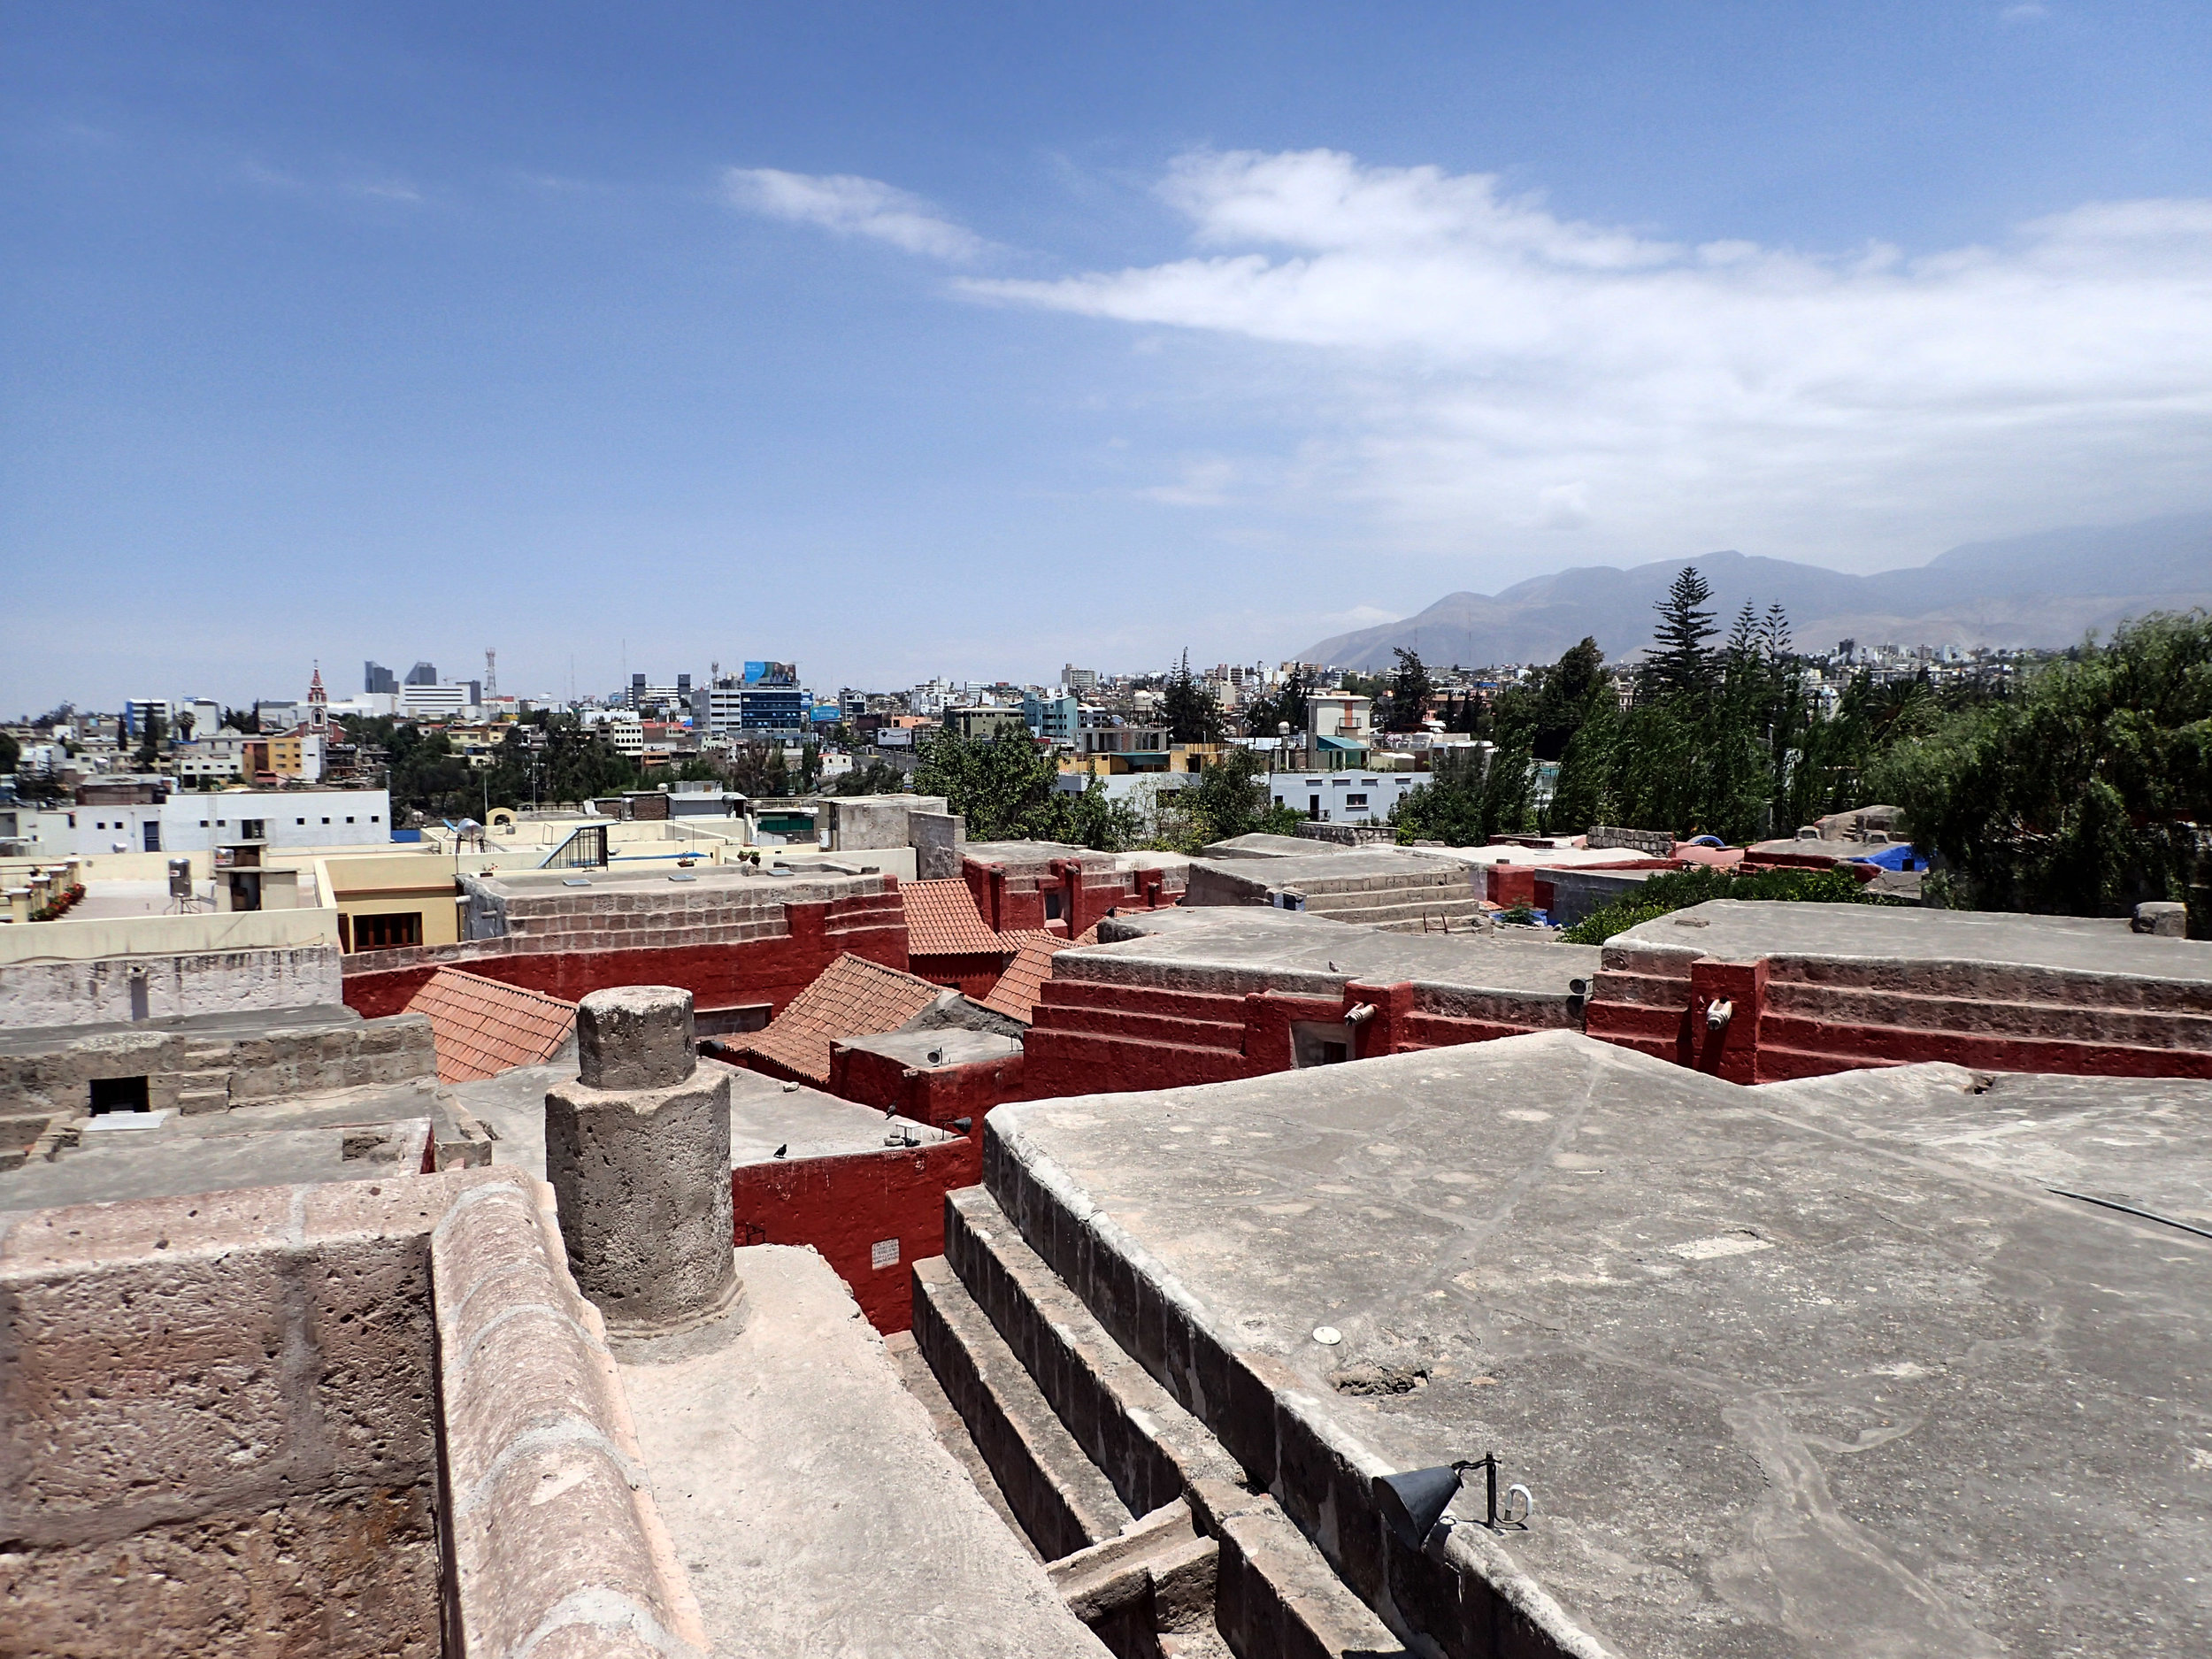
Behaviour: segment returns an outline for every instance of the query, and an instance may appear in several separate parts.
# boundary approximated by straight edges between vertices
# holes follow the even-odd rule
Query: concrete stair
[[[941,1256],[914,1264],[915,1342],[972,1440],[1014,1516],[1044,1559],[1056,1561],[1117,1535],[1133,1517],[1105,1474],[1087,1459],[1028,1374]]]
[[[1090,1309],[1037,1255],[982,1187],[948,1194],[945,1256],[914,1264],[915,1348],[1015,1517],[1048,1561],[1048,1571],[1071,1606],[1119,1659],[1335,1659],[1406,1651],[1268,1494],[1253,1490],[1246,1472],[1202,1423],[1112,1339]]]

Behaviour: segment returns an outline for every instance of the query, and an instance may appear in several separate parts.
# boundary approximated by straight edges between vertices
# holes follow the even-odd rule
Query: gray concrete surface
[[[1615,937],[1610,945],[1739,959],[1767,956],[1850,958],[1896,963],[1905,966],[1950,962],[2150,978],[2212,987],[2212,943],[2137,934],[2125,918],[2104,919],[1857,905],[1717,900],[1638,926]]]
[[[1101,943],[1056,956],[1055,975],[1081,976],[1086,958],[1148,964],[1184,972],[1210,968],[1265,972],[1286,987],[1302,979],[1354,979],[1371,983],[1409,981],[1464,988],[1565,994],[1570,979],[1593,976],[1600,962],[1598,948],[1565,945],[1525,929],[1427,934],[1385,933],[1313,915],[1254,907],[1223,906],[1124,913],[1101,925]]]
[[[1256,859],[1310,858],[1318,851],[1327,851],[1326,844],[1317,844],[1305,838],[1256,832],[1208,844],[1201,849],[1197,856],[1205,859]]]
[[[813,1251],[762,1245],[735,1252],[747,1291],[741,1316],[720,1346],[656,1364],[627,1354],[618,1367],[659,1513],[683,1562],[718,1654],[756,1659],[1101,1658],[1105,1650],[1066,1609],[1048,1578],[935,1438],[926,1408],[903,1386],[890,1358],[841,1284]]]
[[[1949,1064],[1924,1064],[1761,1086],[1754,1096],[1773,1110],[1804,1114],[1809,1122],[1839,1124],[1853,1138],[1906,1153],[1922,1150],[2037,1190],[2064,1188],[2212,1229],[2212,1157],[2206,1153],[2212,1129],[2212,1081],[1975,1072]]]
[[[1422,850],[1391,849],[1340,849],[1316,851],[1316,844],[1305,843],[1306,856],[1262,859],[1195,860],[1191,868],[1192,904],[1261,903],[1266,893],[1286,888],[1319,892],[1369,885],[1384,887],[1401,882],[1431,883],[1464,870],[1460,861],[1440,858]]]
[[[1555,1640],[1644,1655],[2198,1655],[2212,1649],[2212,1395],[2206,1392],[2212,1241],[2040,1191],[2033,1142],[1985,1135],[1971,1154],[1853,1118],[1853,1097],[1814,1116],[1809,1094],[1746,1090],[1572,1033],[1548,1033],[1204,1087],[1010,1104],[988,1119],[987,1179],[1002,1203],[1139,1356],[1188,1389],[1227,1355],[1229,1383],[1204,1382],[1202,1416],[1379,1592],[1372,1517],[1354,1512],[1371,1474],[1495,1452],[1540,1506],[1526,1532],[1454,1529],[1444,1557],[1553,1624]],[[2186,1111],[2159,1118],[2165,1161],[2202,1173],[2212,1155],[2212,1123]],[[2048,1110],[2040,1133],[2093,1164],[2111,1122]]]
[[[780,1145],[792,1159],[881,1149],[887,1127],[894,1127],[924,1143],[953,1138],[950,1133],[900,1118],[887,1125],[883,1112],[803,1086],[794,1088],[755,1072],[702,1058],[700,1071],[727,1078],[731,1092],[731,1162],[733,1166],[769,1160]],[[544,1166],[544,1096],[549,1088],[576,1078],[574,1066],[518,1068],[500,1077],[452,1086],[449,1092],[499,1137],[493,1148],[494,1165],[517,1168],[542,1179]]]
[[[293,1102],[198,1116],[176,1113],[109,1114],[50,1162],[39,1157],[0,1173],[0,1210],[27,1210],[80,1203],[104,1203],[303,1182],[372,1180],[419,1172],[423,1144],[436,1109],[434,1079],[342,1090]],[[388,1137],[381,1146],[368,1143],[368,1132],[381,1132]],[[404,1169],[395,1160],[405,1153],[413,1162]]]
[[[845,1046],[887,1056],[911,1069],[925,1071],[1008,1058],[1024,1053],[1024,1044],[1019,1039],[989,1032],[956,1028],[901,1032],[844,1039]]]

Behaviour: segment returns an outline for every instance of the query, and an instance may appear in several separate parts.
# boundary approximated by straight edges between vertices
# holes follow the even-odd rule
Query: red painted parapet
[[[1703,956],[1692,964],[1690,1010],[1687,1027],[1688,1061],[1698,1070],[1747,1086],[1758,1081],[1759,1036],[1769,973],[1767,959],[1735,963]]]
[[[2137,1077],[2212,1077],[2212,1010],[2197,1006],[2185,985],[2156,995],[2137,977],[2061,976],[1973,963],[1931,964],[1893,978],[1836,959],[1761,958],[1740,962],[1609,943],[1586,1020],[1588,1035],[1744,1083],[1777,1081],[1858,1069],[1935,1061],[1985,1070]],[[1716,1032],[1709,1010],[1717,1000],[1731,1004],[1726,1025]]]
[[[1509,909],[1517,905],[1536,906],[1536,871],[1534,865],[1493,864],[1486,871],[1486,895],[1491,902]]]
[[[696,1006],[705,1009],[766,1002],[777,1012],[841,954],[849,953],[904,971],[908,964],[904,912],[895,890],[887,895],[787,904],[787,933],[730,943],[638,944],[604,949],[531,950],[528,939],[512,936],[457,944],[363,953],[344,958],[342,969],[344,1002],[367,1018],[401,1012],[439,967],[449,965],[573,1002],[595,990],[635,984],[667,984],[692,991]]]
[[[921,1147],[757,1163],[739,1166],[732,1174],[736,1244],[768,1243],[813,1247],[848,1285],[873,1326],[885,1334],[911,1327],[911,1300],[908,1283],[910,1263],[942,1254],[945,1194],[981,1181],[980,1133]]]
[[[979,1133],[981,1122],[995,1105],[1033,1097],[1028,1091],[1025,1055],[1018,1053],[966,1064],[925,1069],[905,1066],[895,1057],[846,1044],[834,1044],[833,1048],[828,1091],[844,1099],[950,1131],[960,1118],[970,1120],[970,1133]]]

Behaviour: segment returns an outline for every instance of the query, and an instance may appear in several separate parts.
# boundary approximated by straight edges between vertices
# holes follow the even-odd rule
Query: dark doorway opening
[[[143,1112],[149,1110],[149,1078],[143,1075],[134,1077],[90,1079],[90,1111],[95,1115],[125,1111]]]

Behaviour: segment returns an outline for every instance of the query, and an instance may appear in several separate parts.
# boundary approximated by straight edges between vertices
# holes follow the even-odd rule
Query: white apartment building
[[[439,719],[460,718],[470,705],[470,688],[465,685],[449,684],[410,685],[402,687],[401,710],[403,714],[415,718]]]
[[[34,857],[90,856],[123,852],[191,853],[244,841],[262,841],[273,852],[373,844],[391,840],[391,814],[387,790],[180,791],[162,803],[80,805],[20,812],[19,826]]]

